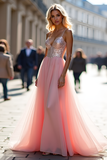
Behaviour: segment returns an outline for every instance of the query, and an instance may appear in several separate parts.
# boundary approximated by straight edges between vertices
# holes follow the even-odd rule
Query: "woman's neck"
[[[55,27],[56,32],[57,31],[65,27],[63,25],[62,23],[60,24],[56,26]]]

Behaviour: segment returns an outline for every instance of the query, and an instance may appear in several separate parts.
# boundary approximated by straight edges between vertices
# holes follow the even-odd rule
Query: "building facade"
[[[25,41],[28,39],[33,39],[34,43],[34,47],[36,47],[39,45],[45,46],[45,37],[47,30],[46,32],[45,25],[46,27],[45,14],[47,9],[45,5],[41,2],[43,1],[35,0],[0,0],[0,39],[6,39],[8,42],[10,46],[10,51],[13,56],[13,60],[15,61],[17,54],[21,51],[19,50],[25,46]]]
[[[45,17],[47,9],[48,8],[49,8],[51,4],[55,3],[59,3],[60,4],[64,7],[68,14],[70,18],[72,23],[73,23],[74,37],[73,54],[78,47],[83,48],[83,49],[87,56],[94,55],[99,51],[101,51],[104,55],[106,51],[107,53],[107,18],[103,15],[101,13],[98,6],[95,6],[91,4],[85,0],[0,0],[0,39],[6,39],[8,42],[10,46],[10,51],[13,56],[13,58],[14,62],[21,48],[25,47],[25,42],[28,38],[33,39],[34,43],[34,47],[38,48],[36,47],[39,45],[43,45],[41,46],[45,47],[45,39],[47,31],[45,27],[46,27],[46,21]]]
[[[73,24],[74,35],[74,39],[73,52],[74,53],[77,48],[82,48],[86,54],[87,56],[91,56],[96,54],[96,53],[100,51],[101,52],[104,54],[107,52],[107,18],[101,12],[101,11],[98,6],[95,6],[85,0],[67,0],[62,2],[63,7],[64,7],[68,14]]]

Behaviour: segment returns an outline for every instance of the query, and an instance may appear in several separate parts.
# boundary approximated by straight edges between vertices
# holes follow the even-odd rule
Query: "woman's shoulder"
[[[67,28],[65,30],[66,35],[67,34],[71,34],[72,36],[72,30]]]
[[[51,31],[46,34],[46,38],[48,38],[52,33],[52,31]]]
[[[71,30],[67,28],[66,30],[65,28],[65,38],[69,38],[73,39],[72,30]]]

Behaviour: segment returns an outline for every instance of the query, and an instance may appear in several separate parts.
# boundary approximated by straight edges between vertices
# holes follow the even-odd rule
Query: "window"
[[[74,31],[75,35],[78,35],[78,25],[75,25],[75,30]],[[74,26],[74,25],[73,24],[73,26]],[[73,28],[74,30],[74,27]]]
[[[98,40],[98,30],[95,30],[95,39]]]
[[[75,13],[75,17],[78,21],[78,10],[76,10]]]
[[[83,37],[87,37],[87,27],[83,26]]]
[[[88,35],[89,33],[88,37],[91,38],[93,37],[92,30],[93,29],[89,28],[89,32]]]
[[[70,6],[69,9],[69,15],[71,18],[72,11]]]
[[[78,26],[78,34],[79,36],[83,36],[83,26],[79,25]]]
[[[82,1],[78,0],[77,0],[76,4],[80,7],[84,6],[83,5]]]
[[[107,32],[105,35],[105,38],[104,38],[107,43]]]
[[[82,15],[81,11],[78,11],[77,17],[78,21],[82,21]]]
[[[82,19],[83,23],[86,23],[87,21],[87,14],[86,13],[82,13]]]
[[[89,15],[88,20],[88,21],[91,26],[92,22],[92,15]]]
[[[97,26],[98,26],[98,17],[94,17],[94,25]]]
[[[66,1],[71,3],[73,1],[71,0],[66,0]]]
[[[64,5],[64,9],[66,10],[66,5]]]

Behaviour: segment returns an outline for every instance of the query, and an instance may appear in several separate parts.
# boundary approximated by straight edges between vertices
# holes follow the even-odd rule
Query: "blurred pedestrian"
[[[106,67],[107,70],[107,52],[105,56],[103,59],[103,63]]]
[[[38,46],[37,50],[38,62],[38,67],[36,71],[36,80],[37,78],[38,72],[42,61],[45,55],[44,54],[44,48],[42,46]]]
[[[4,96],[4,100],[7,101],[5,100],[10,100],[10,97],[8,97],[7,92],[8,91],[7,87],[7,83],[8,79],[13,79],[14,74],[13,73],[13,67],[12,63],[11,56],[6,54],[5,51],[6,53],[6,48],[4,44],[0,44],[0,83],[2,83]]]
[[[17,55],[14,67],[14,72],[20,72],[22,70],[18,68],[19,55],[18,53]]]
[[[33,40],[29,39],[26,41],[26,48],[22,49],[19,55],[18,60],[18,68],[21,69],[21,74],[22,84],[22,88],[24,88],[24,75],[27,74],[27,91],[29,91],[29,87],[31,84],[32,83],[33,69],[36,70],[37,68],[37,64],[38,60],[37,59],[37,55],[36,51],[34,47],[32,47]]]
[[[81,48],[78,48],[75,52],[74,56],[71,62],[71,64],[69,68],[70,70],[74,70],[73,71],[74,78],[75,88],[77,88],[77,82],[79,85],[79,90],[80,88],[80,76],[83,71],[87,72],[86,71],[86,56]]]
[[[99,52],[98,51],[97,56],[95,60],[95,65],[96,63],[98,70],[99,75],[100,74],[101,68],[103,64],[103,61],[102,54],[103,53]]]
[[[10,48],[8,43],[7,40],[3,39],[0,39],[0,44],[4,44],[6,49],[4,50],[6,50],[5,53],[9,55],[11,55],[10,52]]]

